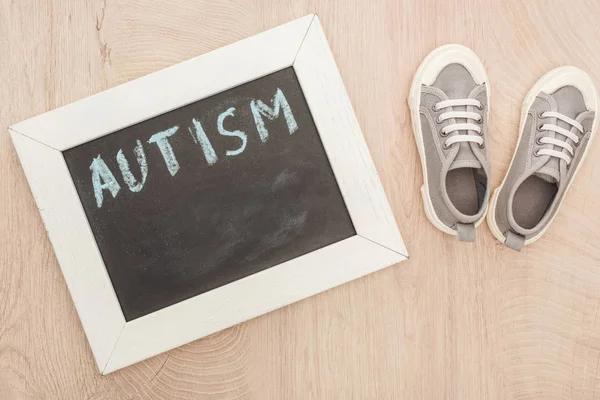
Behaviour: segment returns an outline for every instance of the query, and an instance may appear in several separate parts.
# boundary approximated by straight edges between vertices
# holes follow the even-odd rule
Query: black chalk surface
[[[297,78],[292,68],[288,68],[67,150],[63,153],[126,320],[132,320],[355,235],[355,231]],[[257,292],[269,288],[256,288]]]

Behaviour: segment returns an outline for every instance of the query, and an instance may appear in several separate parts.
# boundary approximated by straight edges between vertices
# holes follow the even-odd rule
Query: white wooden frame
[[[10,132],[100,371],[105,374],[310,296],[406,259],[407,252],[318,18],[309,15],[276,28],[11,126]],[[139,318],[126,322],[62,154],[65,150],[290,66],[295,70],[356,230],[355,236]]]

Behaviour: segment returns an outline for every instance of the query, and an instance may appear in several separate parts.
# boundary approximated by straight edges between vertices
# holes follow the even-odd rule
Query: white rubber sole
[[[583,71],[575,67],[569,66],[563,66],[555,69],[549,72],[539,79],[528,93],[522,105],[518,138],[514,153],[508,170],[500,186],[494,190],[490,202],[487,218],[488,225],[492,233],[500,242],[504,243],[506,238],[497,225],[495,219],[496,206],[499,194],[505,183],[508,175],[508,171],[512,168],[518,146],[521,140],[529,109],[535,100],[536,96],[541,92],[552,93],[558,89],[565,86],[573,86],[580,90],[583,95],[587,109],[597,112],[592,127],[592,131],[589,142],[582,156],[581,160],[574,173],[572,183],[585,159],[597,132],[599,119],[598,114],[598,106],[600,103],[597,90],[591,78]],[[562,201],[555,214],[541,232],[525,241],[525,245],[529,245],[539,240],[548,229],[562,206]],[[565,192],[565,196],[570,188],[570,184]]]
[[[490,83],[482,63],[473,51],[463,46],[455,44],[449,44],[433,50],[423,61],[414,76],[408,98],[408,102],[411,113],[412,129],[420,156],[424,183],[421,190],[426,216],[431,223],[440,230],[450,235],[457,235],[456,231],[445,225],[436,215],[429,192],[423,136],[420,124],[420,115],[419,111],[421,94],[421,84],[431,85],[444,67],[450,64],[461,64],[470,72],[477,84]],[[486,93],[488,105],[486,115],[489,124],[490,89],[488,84]],[[475,224],[477,228],[485,218],[487,209]]]

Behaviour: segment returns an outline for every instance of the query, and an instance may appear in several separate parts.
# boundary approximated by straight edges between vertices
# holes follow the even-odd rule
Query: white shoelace
[[[482,148],[485,141],[481,135],[481,127],[476,124],[482,123],[483,117],[479,113],[466,111],[449,111],[440,114],[436,122],[439,123],[449,119],[466,119],[467,123],[456,123],[445,126],[441,129],[441,135],[445,137],[452,132],[464,130],[467,131],[475,131],[478,135],[473,135],[469,133],[465,135],[456,135],[449,138],[444,142],[443,147],[447,150],[452,144],[467,142],[477,143]],[[482,103],[474,99],[452,99],[436,103],[434,107],[434,111],[438,111],[450,107],[460,107],[473,106],[480,110],[482,109]]]
[[[574,148],[564,140],[543,136],[537,139],[537,143],[540,145],[545,144],[551,144],[567,150],[570,156],[562,152],[551,149],[539,149],[533,154],[537,156],[545,155],[559,158],[565,161],[568,166],[570,164],[574,155]],[[560,134],[571,140],[576,144],[578,144],[580,140],[577,135],[566,129],[553,124],[544,124],[538,127],[538,131],[550,131]],[[564,122],[576,128],[579,132],[584,133],[584,128],[579,122],[560,113],[547,111],[541,114],[540,118],[555,118]]]

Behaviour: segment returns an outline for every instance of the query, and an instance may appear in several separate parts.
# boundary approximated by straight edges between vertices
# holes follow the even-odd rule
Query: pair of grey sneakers
[[[413,129],[422,164],[424,183],[421,189],[427,217],[434,226],[446,233],[457,236],[459,241],[474,241],[476,228],[487,215],[488,224],[495,237],[509,247],[517,250],[538,240],[546,231],[559,210],[565,195],[585,157],[598,127],[598,120],[595,116],[600,102],[595,84],[586,73],[574,67],[560,67],[546,74],[532,88],[523,102],[517,147],[506,176],[490,198],[490,173],[489,128],[490,92],[489,81],[482,63],[470,49],[459,45],[446,45],[435,50],[426,57],[415,75],[409,97]]]

